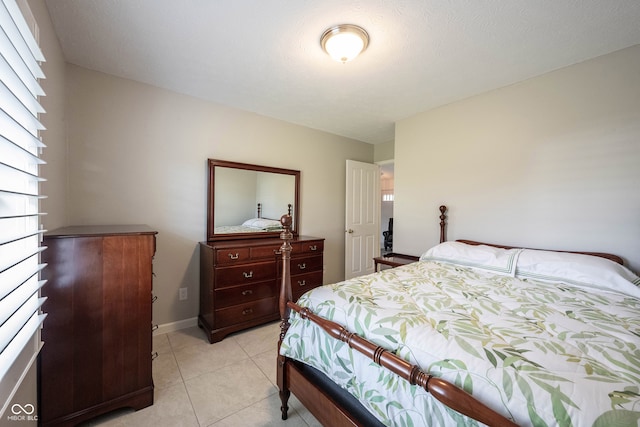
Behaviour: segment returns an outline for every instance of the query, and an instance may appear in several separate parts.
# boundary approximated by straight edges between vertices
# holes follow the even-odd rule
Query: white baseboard
[[[159,335],[164,334],[175,331],[192,327],[197,325],[197,317],[193,317],[195,318],[186,319],[174,322],[172,322],[160,325],[158,327],[153,333],[153,335]]]

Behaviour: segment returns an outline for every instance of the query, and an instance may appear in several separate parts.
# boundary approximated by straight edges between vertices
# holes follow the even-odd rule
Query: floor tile
[[[153,335],[152,347],[153,351],[158,353],[163,352],[171,352],[172,350],[171,346],[169,342],[167,334],[163,334],[159,335]]]
[[[201,425],[206,426],[227,417],[272,395],[277,393],[277,389],[251,360],[247,359],[185,381],[187,390],[197,417]]]
[[[156,389],[155,392],[153,405],[138,411],[127,410],[129,409],[115,411],[111,413],[93,420],[83,425],[85,427],[199,427],[193,408],[187,394],[184,384],[183,383],[163,389]]]
[[[209,344],[203,331],[195,327],[153,337],[153,350],[159,354],[153,362],[153,377],[155,388],[155,404],[139,411],[128,409],[117,410],[84,423],[81,427],[143,427],[147,426],[158,427],[264,427],[271,426],[294,427],[320,427],[319,423],[301,404],[294,396],[290,397],[288,420],[281,421],[280,401],[276,385],[276,363],[279,321],[238,332],[215,344]]]
[[[246,351],[249,356],[253,356],[265,352],[263,351],[271,350],[275,351],[277,347],[278,337],[280,332],[279,321],[277,321],[240,332],[229,337],[229,338],[233,339]]]
[[[171,346],[174,351],[190,346],[197,345],[209,345],[205,332],[197,326],[186,328],[166,334]]]
[[[272,349],[259,354],[252,357],[252,359],[268,379],[275,385],[277,385],[276,377],[277,371],[277,349]]]
[[[155,389],[164,388],[183,383],[183,379],[179,369],[173,352],[169,351],[170,352],[158,352],[157,356],[152,363],[152,373]]]
[[[174,351],[174,354],[181,374],[183,379],[187,380],[198,376],[244,360],[249,359],[247,354],[233,339],[226,339],[215,344],[197,345],[186,346]]]
[[[282,420],[280,408],[281,404],[278,393],[270,396],[211,425],[210,427],[236,427],[240,426],[247,427],[268,427],[272,426],[293,427],[308,427],[308,424],[294,411],[291,410],[287,420]]]
[[[289,409],[289,413],[295,412],[304,420],[309,427],[323,427],[322,425],[294,395],[292,394],[289,399],[288,403]]]

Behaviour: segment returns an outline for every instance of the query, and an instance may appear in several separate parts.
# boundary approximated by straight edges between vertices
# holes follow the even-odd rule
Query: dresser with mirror
[[[204,329],[210,342],[218,342],[231,333],[279,319],[278,301],[281,273],[280,249],[281,245],[279,218],[288,212],[293,218],[292,231],[295,237],[292,246],[291,262],[294,299],[323,282],[323,238],[299,235],[300,225],[299,199],[300,191],[300,171],[259,165],[208,159],[207,240],[200,243],[200,304],[198,325]]]

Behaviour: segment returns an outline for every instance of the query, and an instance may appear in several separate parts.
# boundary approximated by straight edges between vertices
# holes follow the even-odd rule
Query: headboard
[[[621,265],[625,264],[622,258],[616,255],[608,253],[598,252],[572,251],[556,250],[551,250],[549,251],[581,254],[595,256],[608,259]],[[444,204],[439,207],[440,215],[439,217],[440,221],[440,244],[446,241],[446,214],[447,208]],[[507,249],[521,248],[528,249],[537,249],[535,248],[528,248],[481,242],[477,241],[461,239],[455,241],[471,245],[484,245]]]

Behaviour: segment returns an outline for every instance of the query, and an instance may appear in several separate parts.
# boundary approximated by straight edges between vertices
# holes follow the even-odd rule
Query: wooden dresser
[[[42,289],[42,296],[48,298],[42,310],[48,314],[42,332],[44,344],[39,361],[39,424],[45,426],[74,426],[85,420],[121,407],[131,407],[137,410],[153,404],[152,357],[152,261],[155,251],[155,232],[146,226],[75,226],[62,228],[45,234],[43,244],[49,248],[42,255],[42,261],[49,265],[42,271],[42,278],[49,280]]]
[[[229,333],[279,319],[278,301],[281,273],[281,262],[280,249],[283,240],[276,238],[257,238],[255,239],[227,240],[200,243],[200,311],[197,324],[206,331],[210,343],[221,341]],[[323,278],[323,259],[324,239],[299,235],[292,243],[291,266],[292,275],[293,299],[296,300],[306,291],[322,284]]]

